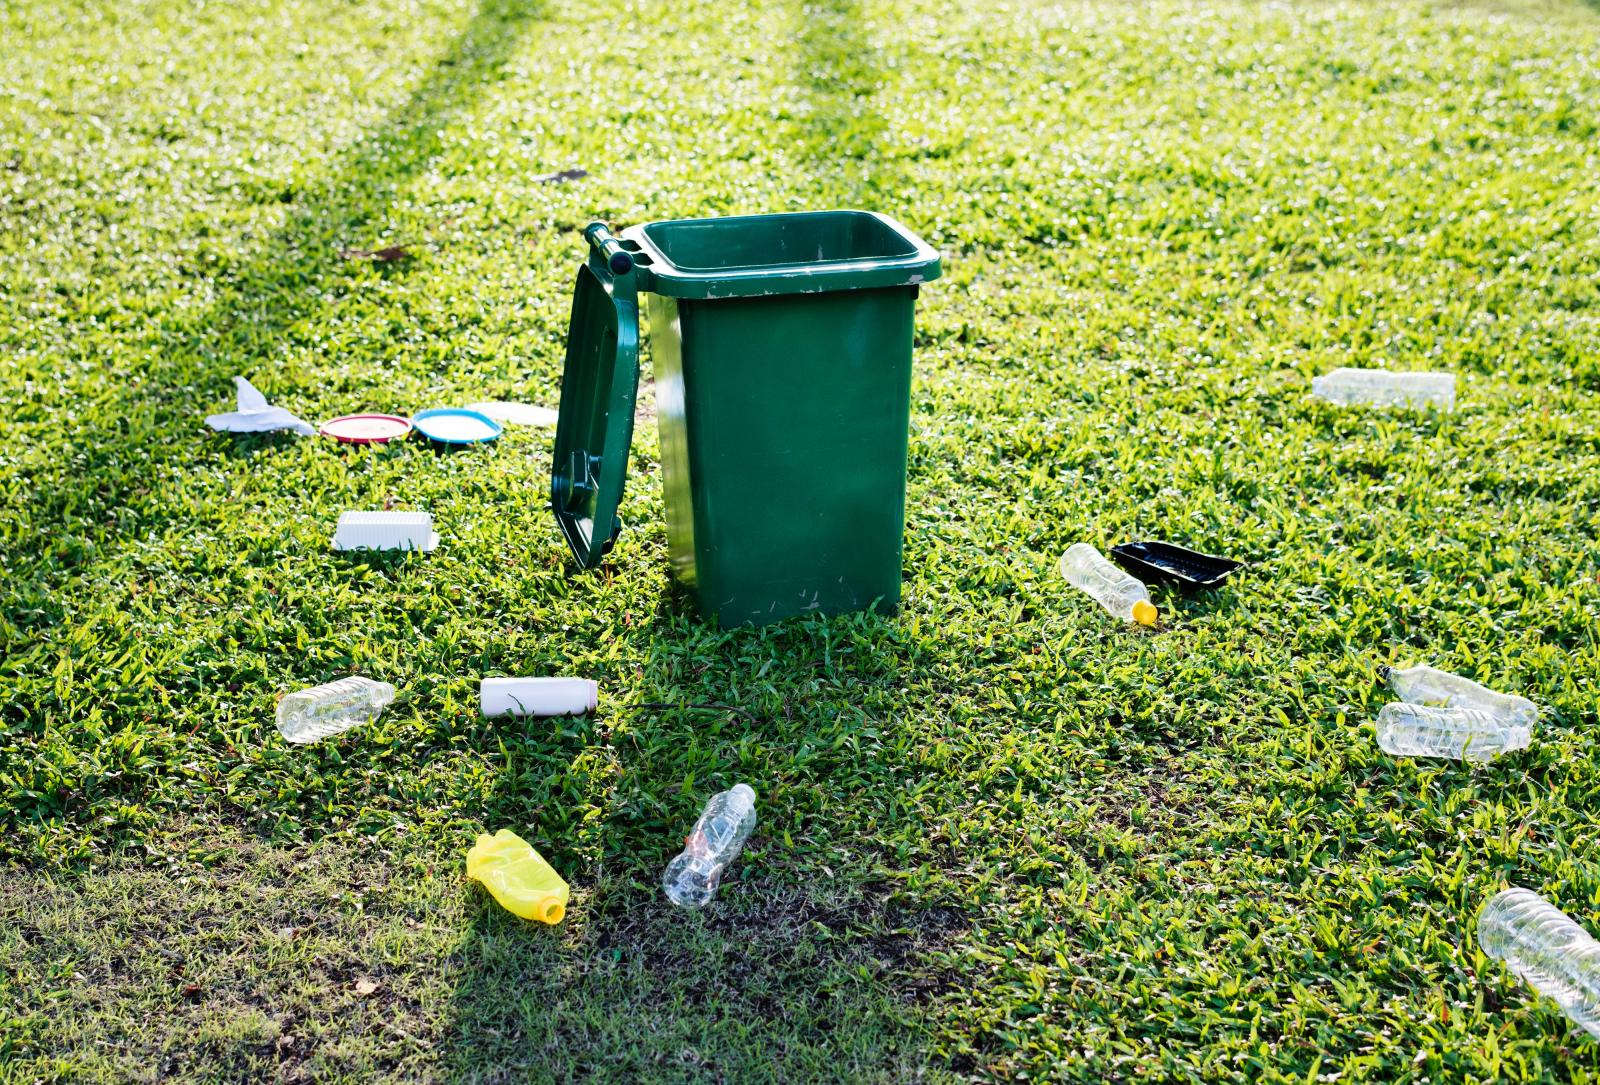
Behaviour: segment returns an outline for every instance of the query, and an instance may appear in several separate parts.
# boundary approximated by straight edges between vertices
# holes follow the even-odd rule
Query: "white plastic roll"
[[[481,679],[480,704],[483,716],[514,715],[551,716],[583,714],[594,711],[597,706],[598,687],[595,681],[576,678],[548,677],[498,677]]]

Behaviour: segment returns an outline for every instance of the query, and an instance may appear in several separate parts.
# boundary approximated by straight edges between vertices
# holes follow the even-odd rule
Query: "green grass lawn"
[[[551,0],[57,4],[0,5],[0,863],[0,1082],[79,1081],[1597,1081],[1600,1050],[1475,948],[1476,909],[1505,884],[1530,886],[1600,932],[1600,738],[1595,734],[1600,593],[1600,11],[1581,0],[1370,3],[636,3]],[[514,428],[496,445],[439,455],[415,443],[355,451],[288,435],[227,439],[203,428],[240,373],[307,419],[507,397],[554,405],[583,224],[842,206],[889,211],[941,248],[947,273],[919,299],[903,611],[716,631],[667,580],[657,439],[646,391],[623,514],[631,527],[598,574],[574,571],[546,506],[551,432]],[[1416,658],[1531,696],[1546,710],[1532,748],[1485,767],[1391,759],[1374,746],[1379,664]],[[1158,536],[1251,562],[1222,592],[1187,599],[1158,590],[1159,630],[1122,627],[1065,586],[1053,568],[1066,545]],[[656,879],[708,794],[743,779],[760,793],[758,835],[705,914],[670,913]],[[513,920],[461,875],[475,833],[514,827],[573,883],[569,920],[555,930]],[[354,671],[396,682],[402,698],[375,724],[311,747],[286,747],[271,722],[277,694]],[[1340,411],[1307,399],[1310,377],[1340,364],[1452,369],[1462,380],[1455,414]],[[603,687],[593,719],[481,720],[477,679],[501,673],[590,675]],[[340,510],[388,505],[433,511],[445,543],[429,557],[349,559],[327,548]],[[340,255],[401,242],[412,258],[381,264]]]

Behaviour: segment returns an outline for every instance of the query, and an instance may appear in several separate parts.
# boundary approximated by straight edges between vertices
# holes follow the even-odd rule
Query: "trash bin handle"
[[[584,235],[591,245],[601,254],[612,273],[616,275],[626,274],[633,269],[633,256],[611,233],[607,224],[597,221],[589,224],[584,231]]]
[[[568,469],[564,477],[558,475],[557,481],[561,488],[562,505],[566,512],[575,512],[582,510],[590,495],[596,490],[598,485],[595,474],[599,464],[599,458],[582,449],[575,449],[570,453]]]

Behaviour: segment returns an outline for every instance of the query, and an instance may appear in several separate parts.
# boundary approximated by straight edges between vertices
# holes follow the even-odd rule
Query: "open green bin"
[[[648,293],[669,549],[674,572],[693,592],[700,613],[725,625],[770,623],[795,614],[896,608],[900,595],[914,306],[920,284],[939,276],[939,255],[890,217],[859,210],[655,222],[625,230],[619,239],[599,222],[585,230],[592,249],[575,285],[552,477],[552,506],[579,565],[595,568],[614,540],[631,439],[638,379],[638,293]]]

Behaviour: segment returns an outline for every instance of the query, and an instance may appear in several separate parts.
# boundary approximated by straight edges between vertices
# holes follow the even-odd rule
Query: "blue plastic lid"
[[[445,444],[470,444],[491,441],[502,435],[503,428],[499,423],[480,412],[462,408],[436,408],[419,412],[412,417],[412,426],[416,431],[432,441]]]

